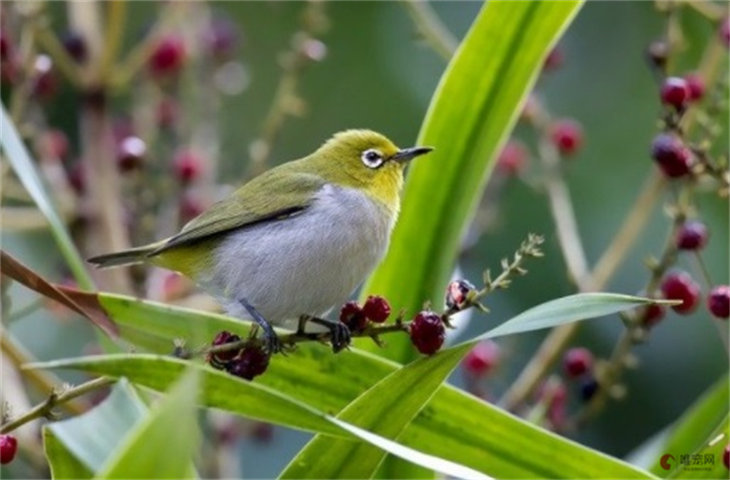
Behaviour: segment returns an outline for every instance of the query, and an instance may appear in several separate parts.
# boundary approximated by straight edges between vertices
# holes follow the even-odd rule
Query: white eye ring
[[[384,163],[383,154],[379,150],[375,149],[368,149],[363,152],[361,156],[361,160],[366,166],[370,168],[375,169],[379,167]]]

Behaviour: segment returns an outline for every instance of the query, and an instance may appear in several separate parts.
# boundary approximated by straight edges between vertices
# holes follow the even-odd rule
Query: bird
[[[176,271],[188,277],[218,300],[229,315],[254,321],[262,329],[264,347],[269,354],[281,351],[282,345],[272,326],[303,330],[301,319],[305,317],[329,330],[335,353],[350,344],[350,332],[344,324],[322,318],[337,305],[346,301],[385,255],[400,207],[405,168],[409,161],[432,151],[433,147],[419,146],[401,149],[384,135],[368,129],[350,129],[335,134],[309,155],[274,167],[255,177],[184,225],[178,234],[147,245],[89,258],[90,263],[102,268],[144,263]]]

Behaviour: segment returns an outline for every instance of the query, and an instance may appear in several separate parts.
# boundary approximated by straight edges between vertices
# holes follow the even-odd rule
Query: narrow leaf
[[[105,464],[97,478],[113,479],[180,478],[192,478],[196,476],[192,464],[192,459],[199,446],[200,434],[197,423],[196,408],[199,381],[197,372],[193,370],[183,376],[170,391],[124,439],[113,455]]]
[[[53,235],[76,281],[84,290],[94,290],[94,284],[61,218],[56,210],[44,184],[30,156],[4,106],[0,103],[0,143],[7,159],[17,176],[49,223]]]
[[[68,479],[90,479],[93,475],[92,471],[75,457],[53,433],[46,425],[42,430],[44,450],[51,472],[51,478],[55,480]]]
[[[577,1],[545,2],[496,2],[486,2],[447,68],[432,99],[416,144],[434,146],[435,150],[429,157],[416,161],[408,173],[400,216],[392,236],[387,256],[364,287],[363,294],[376,293],[387,297],[396,309],[403,308],[413,314],[427,298],[440,305],[442,290],[453,268],[462,235],[474,211],[493,166],[496,155],[516,122],[521,106],[537,77],[545,57],[579,10],[581,3]],[[385,355],[400,362],[414,357],[406,339],[391,341]],[[363,348],[374,350],[369,344],[363,343]]]

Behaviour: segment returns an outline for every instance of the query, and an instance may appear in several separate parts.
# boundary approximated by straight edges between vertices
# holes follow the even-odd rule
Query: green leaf
[[[51,478],[55,480],[66,479],[91,479],[94,473],[75,457],[53,433],[46,425],[42,430],[44,449],[49,465],[51,472]]]
[[[294,427],[327,433],[331,435],[343,435],[353,441],[349,434],[355,435],[393,454],[418,462],[452,476],[483,479],[488,478],[476,471],[433,455],[426,454],[344,423],[322,412],[290,399],[291,405],[302,406],[299,411],[289,411],[281,401],[284,397],[272,400],[260,391],[251,395],[250,386],[255,390],[256,385],[200,365],[173,358],[149,355],[108,355],[50,362],[35,365],[36,367],[59,368],[78,368],[115,377],[124,375],[136,383],[158,390],[164,390],[166,385],[173,384],[186,368],[193,370],[203,378],[205,387],[201,393],[201,400],[204,405]],[[153,450],[158,437],[163,436],[164,429],[150,433],[149,427],[144,424],[129,436],[140,442],[147,438]],[[114,474],[120,477],[144,477],[152,474],[121,469],[120,465]],[[145,449],[136,443],[129,450]],[[161,468],[154,474],[158,478],[165,470]],[[139,453],[130,454],[124,457],[137,458]],[[308,416],[299,421],[296,413]],[[121,465],[126,463],[120,459],[113,463]],[[176,428],[176,435],[184,435]]]
[[[667,478],[690,479],[713,479],[724,478],[729,474],[723,460],[724,452],[730,437],[730,415],[726,415],[711,433],[706,442],[698,449],[688,456],[688,464],[683,464]],[[702,459],[696,464],[696,456]],[[683,457],[679,456],[677,460],[681,462]],[[708,459],[712,459],[711,464]]]
[[[635,471],[614,459],[536,427],[451,386],[444,384],[437,388],[433,398],[397,438],[399,442],[423,452],[453,461],[500,478],[557,477],[588,478],[604,475],[618,478],[629,477]],[[203,382],[212,382],[203,391],[201,401],[206,405],[226,409],[238,414],[261,419],[271,418],[275,409],[251,410],[245,404],[231,406],[232,399],[237,399],[240,384],[264,387],[311,406],[322,412],[337,413],[374,384],[399,368],[398,364],[369,353],[354,349],[334,355],[328,347],[314,343],[299,344],[297,351],[286,356],[274,356],[266,373],[251,383],[246,383],[219,372],[212,372],[224,380],[212,379],[203,371]],[[250,325],[238,319],[110,294],[100,293],[99,300],[105,311],[119,326],[123,339],[132,340],[127,334],[132,331],[146,342],[137,346],[159,353],[170,353],[173,347],[172,338],[185,339],[191,347],[197,346],[193,341],[203,330],[209,339],[221,329],[245,335]],[[79,364],[93,359],[81,359],[63,362],[70,368],[83,368],[100,373],[106,372],[121,376],[127,375],[134,381],[158,390],[166,390],[183,369],[181,361],[167,356],[162,363],[149,355],[138,355],[128,360],[127,367],[103,365],[96,369]],[[322,424],[294,427],[319,432]],[[290,422],[280,418],[274,422],[292,426]]]
[[[692,405],[685,412],[674,424],[664,444],[658,449],[659,455],[650,471],[660,476],[669,477],[679,474],[685,479],[692,472],[686,471],[681,475],[682,469],[678,459],[683,455],[714,453],[708,450],[708,444],[720,433],[725,432],[727,438],[720,442],[722,447],[727,444],[728,406],[730,404],[729,381],[727,377],[722,377]],[[715,450],[714,468],[704,472],[709,476],[695,476],[691,478],[719,478],[718,473],[723,473],[722,457]],[[669,462],[672,468],[666,470],[661,467],[660,457],[667,454],[672,455],[675,459]]]
[[[97,478],[139,479],[154,478],[192,478],[196,477],[192,464],[193,455],[198,449],[200,441],[200,433],[197,423],[196,408],[199,385],[198,373],[192,369],[182,377],[170,391],[126,437],[102,469]]]
[[[602,316],[633,308],[650,300],[622,295],[597,294],[578,294],[554,300],[532,308],[479,337],[443,351],[433,356],[419,359],[387,376],[341,411],[337,418],[387,438],[397,439],[425,405],[466,353],[481,339],[545,328],[589,318]],[[369,478],[373,476],[384,456],[383,452],[370,445],[316,435],[297,455],[282,474],[282,478]],[[618,473],[616,477],[631,478],[646,478],[652,475],[616,460],[598,469],[590,468],[600,463],[598,456],[580,476],[586,478],[605,477],[609,469]],[[463,465],[497,476],[488,466],[483,471],[475,463],[481,460],[476,456],[459,460]],[[525,450],[509,452],[514,459],[525,458]],[[550,469],[543,457],[543,464],[537,468]],[[503,450],[509,450],[509,444],[501,446]],[[555,462],[554,457],[550,457],[550,463]],[[489,428],[483,434],[488,435]]]
[[[62,445],[64,449],[72,455],[78,463],[91,472],[97,472],[114,451],[118,448],[119,439],[124,437],[147,412],[147,408],[126,380],[121,380],[113,387],[109,396],[97,406],[88,412],[69,419],[48,424],[43,428],[54,438],[50,441]],[[58,467],[65,473],[64,465],[59,463]],[[52,470],[55,464],[51,461]]]
[[[23,142],[5,109],[4,105],[0,104],[0,143],[10,164],[17,176],[50,224],[51,231],[75,279],[81,288],[88,290],[94,290],[94,284],[72,240],[47,191]]]
[[[362,292],[382,294],[390,300],[396,311],[401,308],[414,313],[427,299],[439,305],[444,285],[453,269],[461,237],[474,211],[490,173],[497,153],[513,127],[522,104],[535,81],[547,54],[577,13],[581,4],[577,1],[555,2],[486,2],[447,68],[433,97],[416,143],[436,147],[429,157],[416,161],[408,173],[400,216],[392,236],[387,256],[368,281]],[[401,362],[414,357],[406,339],[393,339],[384,354]],[[359,343],[362,348],[374,350],[369,343]]]

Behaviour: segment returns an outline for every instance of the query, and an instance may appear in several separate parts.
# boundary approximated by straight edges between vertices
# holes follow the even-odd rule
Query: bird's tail
[[[100,268],[114,267],[118,266],[129,265],[143,262],[147,260],[150,253],[151,253],[163,244],[165,240],[147,245],[126,250],[97,256],[87,259],[88,262],[93,264]]]

